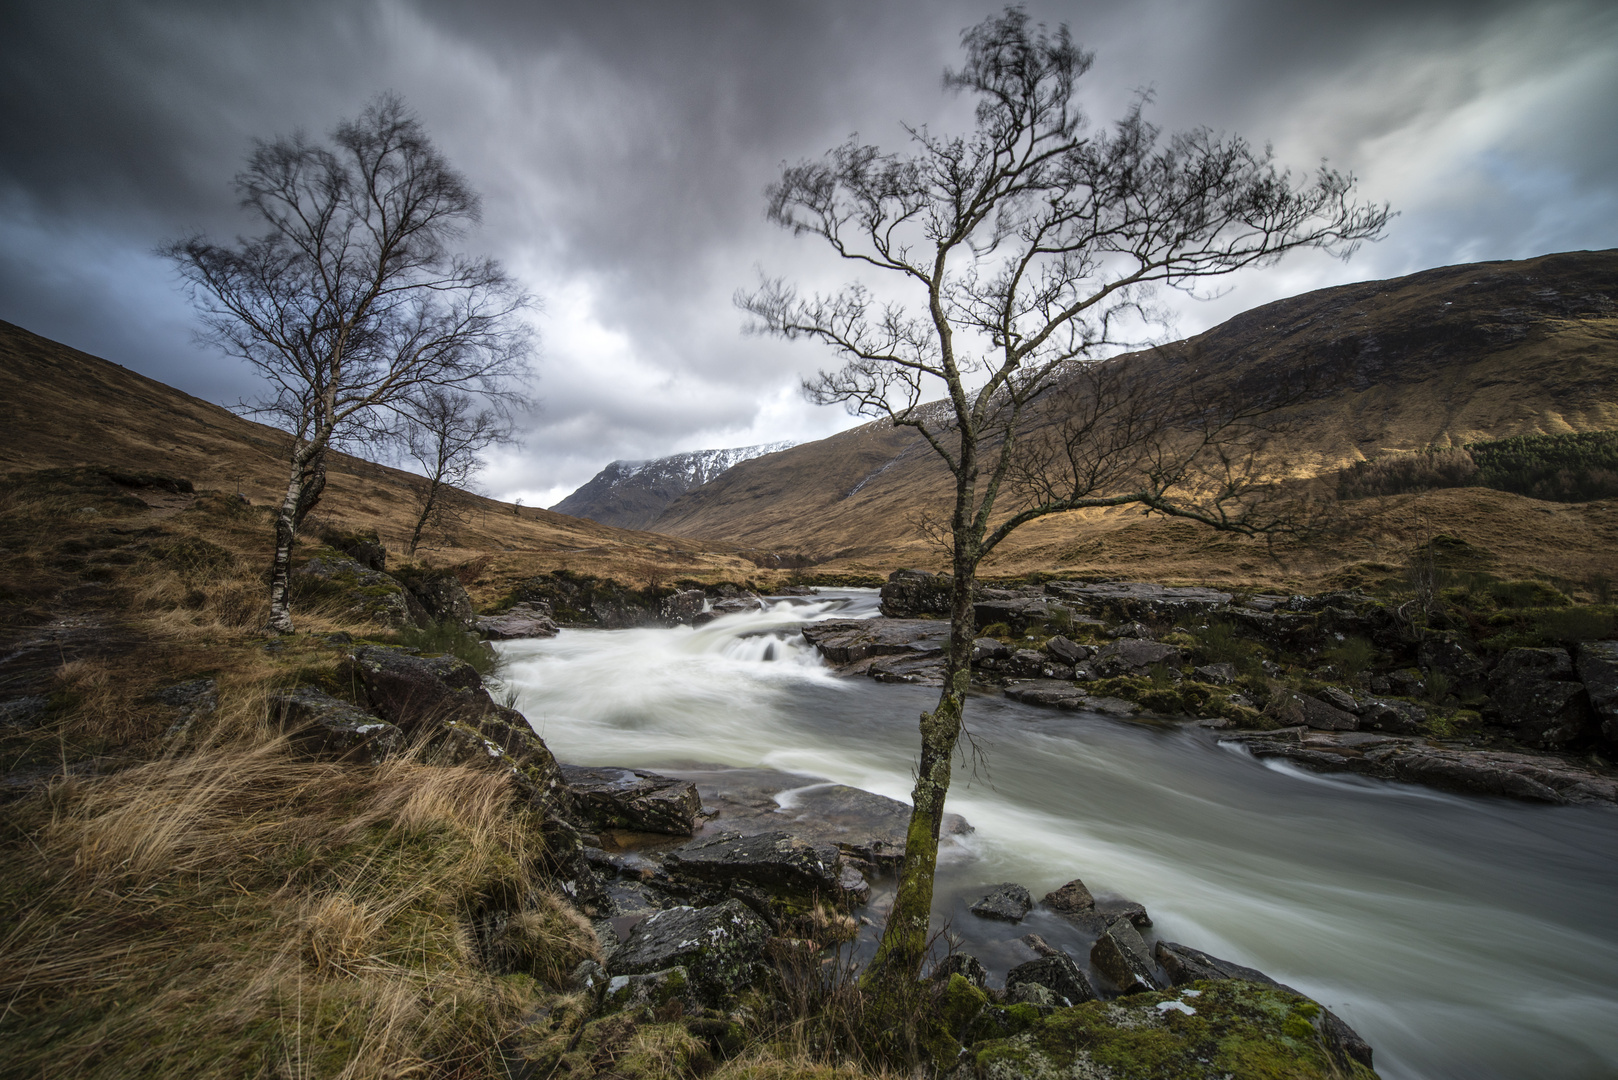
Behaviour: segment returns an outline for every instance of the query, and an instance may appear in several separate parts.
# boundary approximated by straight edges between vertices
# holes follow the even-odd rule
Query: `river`
[[[997,973],[1034,954],[1011,939],[1032,930],[1073,951],[1081,944],[1061,919],[1037,911],[1016,929],[976,919],[965,906],[996,882],[1019,881],[1037,897],[1077,876],[1097,892],[1141,901],[1153,917],[1155,934],[1261,970],[1337,1010],[1375,1048],[1377,1071],[1390,1080],[1618,1077],[1618,813],[1602,808],[1547,807],[1356,778],[1328,777],[1253,759],[1193,725],[1140,723],[1036,708],[984,693],[970,699],[967,723],[983,755],[958,766],[948,805],[976,830],[943,846],[934,916]],[[875,614],[875,591],[829,591],[764,612],[725,616],[701,628],[579,631],[500,645],[518,705],[562,761],[642,767],[687,776],[714,766],[765,767],[800,775],[804,785],[830,780],[908,801],[918,740],[916,717],[936,699],[936,690],[836,676],[794,629],[803,620]]]

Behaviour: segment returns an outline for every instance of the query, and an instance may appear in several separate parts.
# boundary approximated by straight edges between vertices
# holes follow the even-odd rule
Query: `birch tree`
[[[204,320],[204,339],[255,368],[271,389],[256,409],[290,433],[287,489],[275,515],[269,629],[279,634],[293,630],[289,599],[291,559],[300,507],[327,451],[384,434],[399,403],[432,388],[454,388],[500,397],[526,374],[531,339],[518,314],[531,302],[495,260],[455,253],[450,245],[480,218],[480,201],[467,182],[431,144],[420,121],[392,94],[379,97],[357,119],[338,124],[325,146],[297,134],[258,144],[234,182],[243,207],[258,221],[259,235],[220,245],[199,234],[173,243],[163,250],[174,262]]]

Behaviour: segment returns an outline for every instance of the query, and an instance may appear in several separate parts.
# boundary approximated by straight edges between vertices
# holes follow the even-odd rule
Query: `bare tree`
[[[493,445],[514,442],[514,429],[510,416],[496,404],[485,404],[466,393],[435,386],[412,398],[398,409],[405,422],[402,437],[407,452],[422,469],[422,481],[414,488],[418,510],[407,553],[414,556],[427,525],[448,525],[456,516],[456,499],[485,465],[479,455]]]
[[[893,154],[853,141],[787,170],[768,190],[769,218],[798,234],[818,237],[864,271],[876,271],[891,299],[854,282],[829,295],[802,296],[778,279],[737,297],[757,331],[829,345],[845,364],[805,384],[811,398],[916,429],[953,474],[954,501],[947,528],[954,577],[945,685],[934,710],[921,715],[921,747],[899,889],[879,948],[863,979],[880,1001],[902,1002],[924,963],[940,822],[963,717],[974,631],[972,597],[977,567],[1016,528],[1039,517],[1084,507],[1133,505],[1236,532],[1263,530],[1261,488],[1247,479],[1237,434],[1253,425],[1247,412],[1201,409],[1194,394],[1155,395],[1121,369],[1093,366],[1140,319],[1152,320],[1151,289],[1160,285],[1190,290],[1204,279],[1267,263],[1296,248],[1330,248],[1342,254],[1382,231],[1389,211],[1349,201],[1354,179],[1325,168],[1300,181],[1242,139],[1198,130],[1166,137],[1144,119],[1145,94],[1112,128],[1093,128],[1075,101],[1075,85],[1093,61],[1061,27],[1052,35],[1014,7],[964,32],[965,66],[945,74],[945,87],[978,95],[975,132],[955,138],[908,126],[910,152]],[[1025,442],[1018,435],[1036,413],[1047,434]]]
[[[431,387],[463,388],[498,397],[526,373],[531,338],[516,316],[530,301],[495,261],[452,253],[448,244],[479,219],[479,199],[466,182],[431,145],[420,122],[391,94],[376,99],[358,119],[339,124],[331,134],[331,147],[313,144],[300,134],[258,144],[234,182],[244,207],[257,217],[263,233],[225,246],[198,235],[172,243],[163,251],[175,262],[204,318],[206,340],[255,367],[273,391],[257,408],[291,433],[287,491],[276,516],[269,629],[290,633],[290,562],[297,520],[310,508],[304,493],[328,449],[355,444],[388,429],[389,413],[406,397]]]

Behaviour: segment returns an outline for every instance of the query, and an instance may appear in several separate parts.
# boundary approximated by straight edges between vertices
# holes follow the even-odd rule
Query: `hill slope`
[[[778,442],[745,447],[693,451],[645,461],[614,461],[550,510],[621,528],[643,529],[651,525],[672,502],[687,492],[708,483],[741,462],[790,448],[792,442]]]
[[[165,472],[192,480],[200,489],[239,490],[257,505],[278,501],[285,493],[284,434],[124,368],[0,320],[0,473],[76,465],[103,466]],[[626,573],[654,563],[665,573],[747,575],[753,564],[736,556],[732,546],[623,530],[538,508],[523,508],[471,495],[464,524],[422,554],[429,562],[450,563],[493,552],[491,588],[510,578],[561,567],[592,573]],[[413,519],[415,474],[336,453],[328,463],[328,487],[314,519],[346,529],[375,529],[395,552],[403,549]]]
[[[1199,335],[1136,358],[1144,364],[1194,363],[1245,380],[1282,372],[1321,376],[1332,386],[1332,393],[1295,408],[1289,418],[1304,436],[1294,449],[1304,475],[1319,473],[1390,450],[1411,450],[1510,435],[1618,428],[1618,251],[1553,254],[1532,260],[1443,267],[1393,280],[1346,285],[1264,305]],[[741,465],[672,504],[652,526],[656,531],[802,551],[843,563],[932,562],[915,523],[922,512],[949,505],[949,475],[917,434],[880,421]],[[1141,521],[1122,512],[1081,512],[1043,521],[1021,532],[1002,556],[1002,565],[1071,564],[1104,532]]]

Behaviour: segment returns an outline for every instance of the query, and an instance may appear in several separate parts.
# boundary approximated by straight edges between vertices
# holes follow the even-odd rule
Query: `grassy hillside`
[[[199,489],[244,494],[257,506],[277,502],[285,493],[284,434],[111,363],[0,321],[0,474],[69,466],[97,466],[164,472],[191,480]],[[597,574],[740,577],[754,570],[732,544],[703,542],[614,528],[550,511],[470,496],[467,520],[448,537],[434,536],[420,555],[431,565],[448,565],[487,555],[482,584],[473,591],[499,594],[514,579],[560,567]],[[329,461],[327,490],[309,525],[375,531],[395,554],[405,548],[413,520],[412,474],[338,453]],[[269,534],[266,526],[264,559],[268,560]]]
[[[1251,310],[1203,334],[1135,358],[1144,365],[1196,364],[1242,383],[1284,372],[1310,379],[1325,390],[1283,416],[1297,434],[1288,450],[1299,476],[1321,475],[1376,455],[1511,436],[1618,429],[1618,251],[1556,254],[1532,260],[1439,268],[1403,278],[1321,290]],[[836,570],[936,563],[916,526],[922,511],[949,505],[949,477],[918,435],[878,422],[740,466],[672,505],[652,527],[671,534],[804,551]],[[1324,550],[1284,552],[1292,569],[1275,569],[1260,546],[1202,534],[1195,529],[1126,511],[1079,512],[1037,523],[1018,535],[989,569],[1007,573],[1069,568],[1076,572],[1148,577],[1309,580],[1346,561],[1374,560],[1391,539],[1437,528],[1476,528],[1478,543],[1500,549],[1502,558],[1552,573],[1570,572],[1610,556],[1586,544],[1607,543],[1610,509],[1595,503],[1561,509],[1554,548],[1537,526],[1530,541],[1522,535],[1523,514],[1540,514],[1537,502],[1470,490],[1357,506],[1358,534]]]

